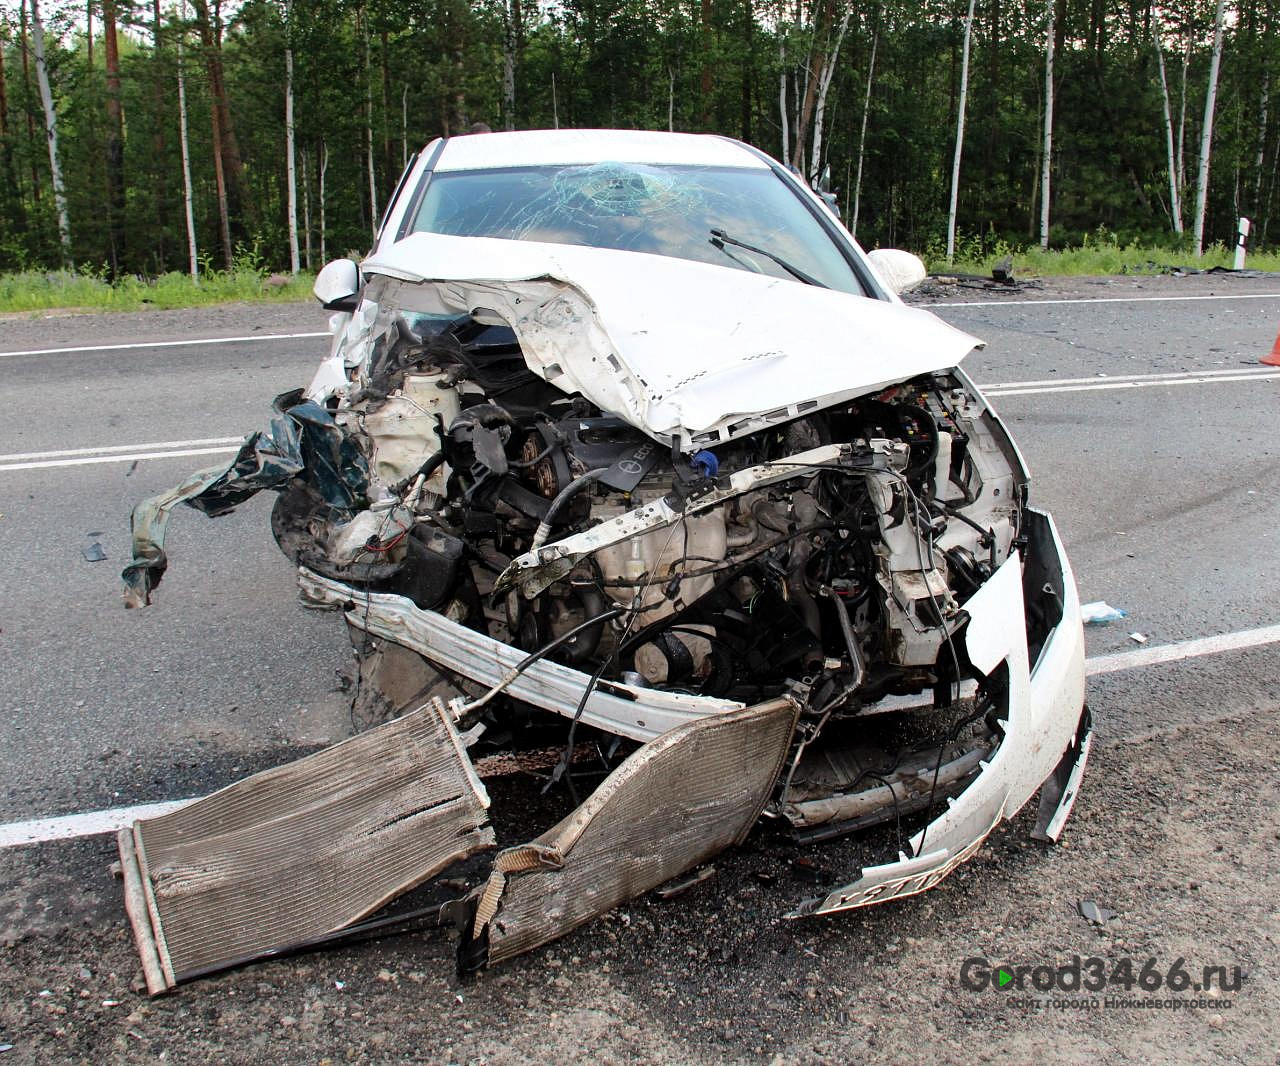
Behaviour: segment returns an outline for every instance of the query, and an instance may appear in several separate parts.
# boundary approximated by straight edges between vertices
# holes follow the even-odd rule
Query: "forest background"
[[[4,0],[0,10],[0,273],[131,280],[196,271],[310,272],[332,257],[364,251],[408,158],[435,136],[465,132],[478,122],[499,129],[609,127],[720,132],[759,146],[819,183],[827,171],[845,221],[866,247],[905,247],[936,261],[977,261],[1015,249],[1084,247],[1189,262],[1207,245],[1233,243],[1238,216],[1251,218],[1255,251],[1275,243],[1280,122],[1276,0],[684,0],[364,0],[360,2],[163,0]]]

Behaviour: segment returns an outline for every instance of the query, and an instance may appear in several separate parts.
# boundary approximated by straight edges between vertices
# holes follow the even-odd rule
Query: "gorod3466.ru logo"
[[[981,956],[964,959],[960,969],[960,986],[968,991],[979,992],[985,991],[1092,992],[1120,989],[1127,993],[1136,990],[1153,993],[1163,989],[1170,992],[1206,992],[1213,989],[1223,992],[1238,992],[1246,978],[1240,966],[1207,965],[1200,968],[1197,975],[1182,956],[1165,968],[1154,958],[1148,958],[1138,968],[1132,958],[1122,957],[1110,962],[1098,957],[1083,958],[1076,954],[1069,962],[1059,965],[1042,964],[994,965]]]

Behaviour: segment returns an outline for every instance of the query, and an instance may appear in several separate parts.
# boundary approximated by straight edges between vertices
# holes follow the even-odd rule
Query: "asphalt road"
[[[168,573],[150,610],[124,611],[117,576],[128,555],[128,513],[134,502],[224,458],[234,438],[265,424],[271,396],[306,383],[326,344],[315,336],[193,344],[193,340],[322,333],[326,316],[309,306],[0,320],[0,558],[5,562],[0,627],[3,668],[0,823],[197,795],[347,734],[346,638],[336,619],[298,606],[290,567],[270,540],[265,499],[215,521],[181,508],[170,524]],[[1033,502],[1055,512],[1085,601],[1103,599],[1130,612],[1126,622],[1088,630],[1091,657],[1137,648],[1133,631],[1157,645],[1280,623],[1280,381],[1257,366],[1280,330],[1280,279],[1194,278],[1065,283],[1020,293],[961,290],[930,303],[942,317],[988,342],[965,366],[991,393],[1033,470]],[[289,1000],[294,980],[325,983],[323,962],[280,961],[186,989],[166,1006],[145,1007],[128,989],[131,946],[109,876],[110,839],[99,837],[0,850],[0,971],[21,1005],[0,1006],[0,1040],[14,1057],[125,1059],[136,1053],[247,1061],[277,1045],[223,1043],[212,1022],[186,1051],[179,1035],[212,996],[260,994],[267,1007],[239,1000],[235,1026],[297,1026],[308,1002]],[[1093,678],[1089,684],[1102,750],[1082,802],[1083,838],[1099,842],[1091,876],[1125,878],[1130,827],[1161,810],[1185,815],[1202,792],[1253,811],[1262,794],[1242,791],[1243,764],[1274,739],[1280,699],[1280,644]],[[566,950],[537,953],[508,971],[540,985],[552,971],[563,1028],[550,1032],[537,1021],[540,1004],[495,978],[492,1007],[526,1042],[480,1035],[437,1057],[537,1059],[587,1048],[674,1058],[895,1059],[896,1041],[921,1039],[939,1061],[963,1057],[950,1038],[986,1021],[950,994],[918,992],[927,1021],[886,1000],[868,1028],[738,1021],[728,1005],[678,1021],[625,986],[608,991],[610,946],[629,931],[611,918],[569,938],[585,969],[559,976]],[[899,934],[893,915],[822,924],[824,943],[930,943],[914,952],[952,986],[959,955],[946,928],[930,930],[931,901],[893,905],[918,936]],[[1280,1024],[1274,977],[1264,969],[1225,1024],[1203,1029],[1205,1057],[1241,1055]],[[992,923],[980,886],[995,877],[998,895],[1036,884],[1017,864],[1033,861],[1011,830],[996,847],[1014,872],[997,862],[936,906],[963,921]],[[302,1062],[353,1049],[404,1058],[395,1033],[369,1045],[372,1004],[342,1033],[323,1028],[278,1034]],[[370,995],[399,989],[399,1012],[436,981],[462,1033],[486,1024],[463,1013],[443,977],[376,976],[394,949],[374,944],[340,956],[371,977]],[[38,1000],[62,979],[122,1001],[59,1031]],[[1112,777],[1159,798],[1113,826],[1086,798],[1110,767]],[[1145,1046],[1181,1049],[1177,1030],[1134,1024],[1116,1037],[1097,1021],[1098,1049],[1140,1055]],[[1027,949],[1069,951],[1083,923],[1055,908],[1052,929]],[[990,1047],[1016,1053],[1035,1026],[1016,1013],[1001,1015]],[[1243,720],[1258,737],[1240,751],[1205,755],[1220,738],[1209,726]],[[799,957],[794,980],[824,997],[840,977]],[[1231,953],[1190,917],[1184,953]],[[1153,877],[1193,858],[1208,843],[1174,839]],[[1258,843],[1271,869],[1257,893],[1277,898],[1277,834]],[[741,965],[692,977],[720,988],[741,986]],[[1169,761],[1180,742],[1197,768],[1194,786]],[[775,952],[795,955],[805,934],[783,925]],[[1259,935],[1275,971],[1274,901]],[[661,937],[636,933],[653,958],[667,958]],[[1069,893],[1078,876],[1062,859],[1053,868]],[[718,914],[714,892],[689,912]],[[896,959],[886,955],[873,970],[886,980]],[[106,560],[89,563],[82,552],[97,542]],[[112,1015],[132,1012],[133,1039]],[[701,998],[672,977],[672,995]],[[113,959],[110,985],[94,954]],[[1205,373],[1190,384],[1168,376]]]

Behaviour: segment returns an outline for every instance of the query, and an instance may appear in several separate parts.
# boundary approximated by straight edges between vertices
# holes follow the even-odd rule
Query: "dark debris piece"
[[[654,890],[654,894],[661,900],[670,900],[682,895],[697,885],[712,878],[716,873],[716,868],[712,865],[707,865],[672,879]]]

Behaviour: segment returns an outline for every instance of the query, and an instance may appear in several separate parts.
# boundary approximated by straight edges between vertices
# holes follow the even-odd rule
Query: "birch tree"
[[[180,29],[177,38],[176,50],[179,115],[179,132],[184,194],[184,207],[190,274],[193,281],[198,283],[199,275],[198,249],[194,219],[194,209],[184,72],[183,65],[183,30]],[[185,5],[184,1],[183,19],[185,20]]]
[[[300,162],[302,193],[302,202],[303,222],[302,229],[304,245],[304,254],[303,261],[308,272],[313,269],[312,224],[309,171],[308,166],[308,154],[305,148],[300,153]]]
[[[515,129],[516,86],[516,61],[519,9],[519,0],[504,0],[503,9],[503,116],[505,129],[510,131]]]
[[[799,98],[799,112],[796,119],[794,142],[790,163],[800,172],[806,172],[806,154],[809,130],[816,106],[818,90],[823,71],[827,43],[835,20],[834,0],[817,0],[815,15],[810,28],[808,49],[803,88]]]
[[[1270,95],[1270,70],[1264,70],[1262,84],[1259,97],[1257,147],[1255,166],[1254,204],[1255,210],[1259,205],[1265,160],[1265,151],[1267,140],[1268,114]]]
[[[785,25],[780,25],[778,34],[779,44],[779,110],[781,134],[781,153],[780,158],[785,161],[790,157],[790,135],[788,115],[788,100],[787,85],[788,79],[786,61],[786,29]]]
[[[965,128],[970,50],[975,0],[969,0],[967,15],[965,20],[962,50],[961,79],[957,109],[957,122],[953,161],[948,219],[946,256],[948,264],[954,261],[956,225],[961,161]]]
[[[158,251],[160,260],[166,259],[169,225],[166,165],[166,127],[167,113],[164,70],[160,61],[162,54],[162,17],[161,0],[152,0],[152,48],[155,71],[152,97],[154,114],[153,144],[156,221],[160,244]]]
[[[1167,80],[1163,48],[1157,31],[1152,34],[1157,58],[1157,62],[1162,98],[1170,198],[1170,217],[1173,230],[1177,235],[1183,233],[1182,207],[1180,195],[1179,164],[1175,158],[1175,142],[1171,103]]]
[[[1042,145],[1040,244],[1043,249],[1048,249],[1049,242],[1052,142],[1054,111],[1054,86],[1053,82],[1055,42],[1055,0],[1046,0],[1047,24],[1045,54],[1044,98],[1045,102]]]
[[[322,138],[319,145],[318,162],[318,201],[320,262],[327,265],[326,188],[326,176],[328,164],[328,155],[326,141]]]
[[[857,156],[856,178],[854,184],[850,230],[856,237],[860,208],[860,200],[869,110],[879,35],[878,25],[872,37],[863,105]]]
[[[297,206],[296,147],[294,116],[294,55],[292,45],[292,14],[290,5],[285,5],[285,126],[286,148],[287,214],[291,274],[296,276],[300,270]]]
[[[70,263],[72,254],[69,218],[63,174],[60,159],[58,141],[57,115],[51,90],[46,59],[44,31],[37,0],[30,0],[32,47],[39,91],[45,118],[47,148],[50,162],[51,180],[58,224],[59,242],[64,263]]]
[[[1212,137],[1218,80],[1223,44],[1225,0],[1218,0],[1215,21],[1212,53],[1206,93],[1197,182],[1194,224],[1194,251],[1197,258],[1202,255],[1209,178]]]
[[[837,66],[838,57],[847,32],[853,10],[851,6],[846,8],[833,42],[828,53],[824,57],[824,62],[819,75],[814,120],[814,131],[809,173],[812,184],[818,181],[822,163],[822,155],[825,115],[829,91]]]

